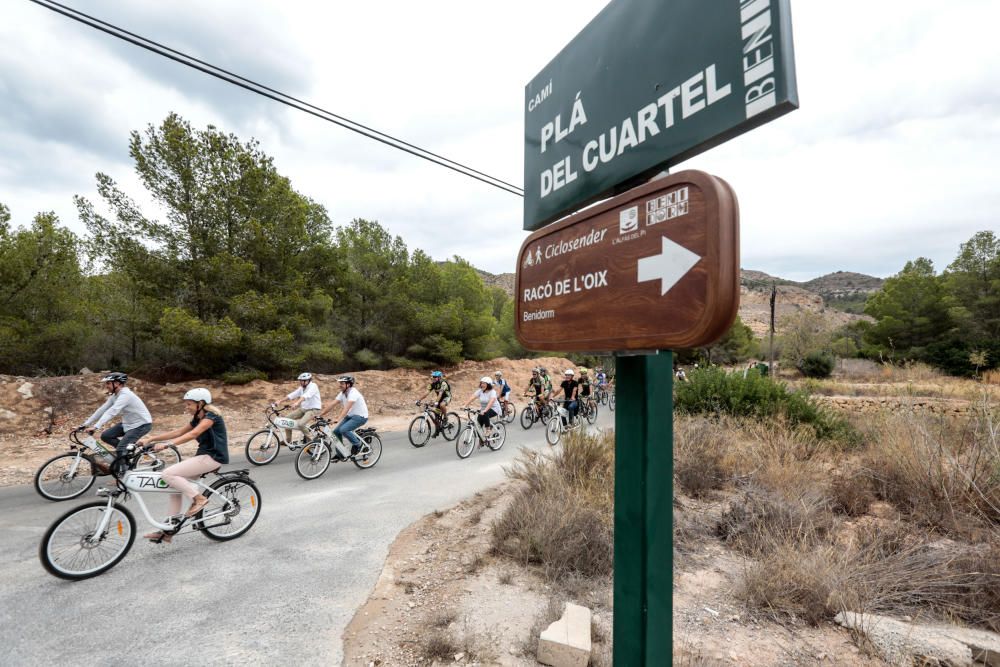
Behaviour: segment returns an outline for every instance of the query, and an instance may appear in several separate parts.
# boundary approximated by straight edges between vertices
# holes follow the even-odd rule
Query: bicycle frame
[[[487,438],[486,434],[482,427],[479,423],[478,419],[474,418],[473,413],[478,414],[479,410],[472,408],[462,408],[467,414],[467,424],[471,425],[480,440],[485,441]],[[496,425],[497,422],[502,421],[502,417],[493,417],[490,422],[491,426]]]
[[[189,520],[181,515],[179,524],[171,522],[177,516],[169,517],[167,523],[160,522],[152,517],[142,497],[143,493],[180,493],[175,489],[168,486],[161,473],[148,471],[128,471],[123,479],[119,481],[119,490],[99,489],[98,495],[107,495],[107,510],[102,517],[95,534],[100,535],[107,529],[111,514],[111,510],[119,496],[125,494],[124,502],[131,496],[135,497],[143,515],[153,527],[162,531],[173,532]],[[188,480],[197,486],[200,493],[209,490],[209,497],[216,496],[222,500],[223,506],[208,516],[203,515],[196,523],[203,524],[205,520],[224,513],[230,509],[231,500],[200,481],[202,480]],[[123,486],[125,491],[120,491]]]

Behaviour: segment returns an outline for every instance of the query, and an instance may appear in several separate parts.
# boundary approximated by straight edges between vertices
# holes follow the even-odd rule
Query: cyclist
[[[499,401],[498,410],[501,414],[501,416],[506,413],[508,402],[508,397],[511,392],[511,388],[504,378],[501,371],[496,371],[494,374],[495,379],[494,383],[499,395]]]
[[[318,386],[309,372],[303,372],[296,378],[300,386],[284,398],[292,402],[287,406],[293,408],[292,412],[286,414],[287,418],[295,420],[296,424],[294,428],[303,434],[303,439],[308,438],[307,424],[322,408],[322,403]],[[292,442],[292,429],[285,429],[286,444]]]
[[[479,387],[463,406],[468,406],[473,400],[478,398],[480,403],[480,410],[477,417],[477,421],[484,431],[485,435],[489,436],[492,430],[492,419],[499,416],[499,406],[497,394],[493,387],[493,380],[487,376],[483,376],[480,381]]]
[[[548,401],[552,398],[553,390],[553,386],[551,378],[546,368],[540,367],[539,369],[543,384],[544,401]]]
[[[229,462],[228,439],[226,426],[222,414],[213,406],[211,392],[205,388],[193,388],[185,393],[183,397],[186,412],[192,416],[189,423],[171,431],[147,435],[138,441],[140,445],[150,441],[157,441],[153,451],[160,451],[171,444],[178,445],[191,440],[197,440],[198,448],[195,456],[170,466],[163,471],[162,476],[167,485],[178,491],[170,495],[168,509],[170,517],[180,513],[182,495],[190,499],[191,503],[184,516],[191,517],[198,513],[208,502],[208,498],[200,493],[198,488],[189,481],[216,470]],[[171,535],[158,530],[143,537],[155,542],[171,542]]]
[[[432,437],[437,437],[440,433],[440,427],[443,422],[447,412],[447,407],[451,399],[451,388],[442,371],[436,370],[431,373],[431,382],[427,391],[421,398],[416,401],[416,405],[420,405],[423,400],[432,392],[436,394],[435,402],[435,406],[438,416],[434,421],[435,430]]]
[[[598,387],[599,389],[606,390],[607,386],[607,375],[603,367],[596,368],[597,374],[596,378]]]
[[[564,379],[560,385],[560,389],[566,402],[566,407],[569,413],[569,423],[572,424],[575,420],[576,415],[579,403],[578,398],[579,384],[575,379],[575,371],[571,369],[564,370]]]
[[[533,399],[537,410],[541,410],[543,404],[542,395],[544,384],[541,378],[539,367],[531,370],[531,377],[528,384],[522,394],[527,397],[531,396],[531,392],[534,392]]]
[[[120,414],[121,422],[103,431],[100,437],[102,441],[115,448],[118,455],[124,453],[128,445],[136,442],[151,431],[152,424],[151,414],[141,399],[126,386],[129,377],[123,372],[112,372],[102,378],[108,397],[104,404],[93,413],[80,427],[92,435],[105,424]],[[94,463],[101,473],[110,473],[110,466],[95,456]]]
[[[589,377],[589,372],[587,368],[580,368],[580,379],[578,380],[579,386],[579,399],[589,399],[591,392],[591,381]]]
[[[359,438],[355,435],[354,430],[364,425],[368,420],[369,414],[366,402],[360,391],[355,388],[355,379],[348,374],[337,378],[340,388],[340,392],[335,399],[335,404],[339,405],[341,409],[338,415],[340,423],[334,428],[334,433],[341,447],[336,447],[335,458],[340,459],[348,457],[342,450],[344,444],[343,439],[345,434],[351,444],[351,455],[356,454],[360,451],[361,443]],[[333,407],[333,405],[320,413],[320,417],[325,416]]]

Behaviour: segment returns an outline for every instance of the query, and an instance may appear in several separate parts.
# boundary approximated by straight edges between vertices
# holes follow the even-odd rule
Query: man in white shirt
[[[101,440],[115,448],[118,455],[124,453],[125,449],[151,430],[152,422],[151,414],[140,398],[126,386],[128,375],[120,372],[113,372],[101,378],[109,397],[81,426],[91,434],[116,417],[121,414],[121,422],[101,433]],[[103,472],[107,472],[108,465],[96,459],[95,464]]]
[[[355,381],[352,376],[347,375],[337,378],[341,390],[335,399],[341,408],[341,412],[336,416],[342,420],[333,431],[342,447],[345,433],[352,446],[351,455],[356,454],[360,449],[361,442],[353,431],[368,422],[369,413],[364,397],[354,386]],[[341,447],[338,447],[336,458],[345,458],[346,454],[340,451]],[[321,417],[331,410],[332,406],[320,414]]]
[[[287,395],[286,400],[291,401],[290,407],[294,409],[285,416],[296,421],[295,428],[305,436],[309,435],[305,425],[322,409],[322,404],[318,386],[313,380],[312,374],[308,372],[302,372],[297,379],[300,384],[299,388]],[[285,429],[286,443],[292,443],[292,429]]]

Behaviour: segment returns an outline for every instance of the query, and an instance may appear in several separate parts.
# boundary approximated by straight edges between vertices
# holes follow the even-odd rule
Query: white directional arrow
[[[701,257],[662,235],[662,248],[660,254],[638,259],[638,282],[661,279],[661,296],[666,294],[701,258]]]

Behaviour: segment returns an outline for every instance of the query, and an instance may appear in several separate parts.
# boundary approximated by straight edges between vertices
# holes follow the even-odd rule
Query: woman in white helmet
[[[481,406],[477,419],[478,423],[483,427],[484,431],[488,436],[491,431],[491,420],[499,416],[499,400],[496,392],[493,387],[493,379],[488,376],[485,376],[480,379],[479,387],[474,393],[466,402],[463,406],[468,406],[473,400],[478,398]]]
[[[229,462],[228,439],[224,418],[213,405],[211,393],[206,388],[195,388],[186,392],[183,398],[186,412],[192,416],[189,423],[172,431],[147,435],[139,441],[140,445],[153,441],[159,443],[154,446],[154,451],[159,451],[171,444],[178,445],[193,440],[199,442],[195,456],[168,467],[163,472],[164,481],[179,492],[170,494],[168,510],[170,516],[180,513],[182,495],[192,500],[185,516],[193,516],[207,504],[208,498],[199,494],[198,488],[190,483],[189,479],[195,479],[206,473],[214,471]],[[148,539],[158,542],[169,542],[171,536],[160,531],[144,535]]]
[[[296,429],[302,433],[304,438],[308,436],[308,432],[306,426],[312,418],[322,410],[322,404],[318,386],[309,372],[303,372],[298,377],[299,387],[286,396],[286,400],[291,401],[287,406],[294,409],[285,416],[296,421]],[[290,443],[292,439],[292,433],[290,429],[285,429],[286,443]]]

